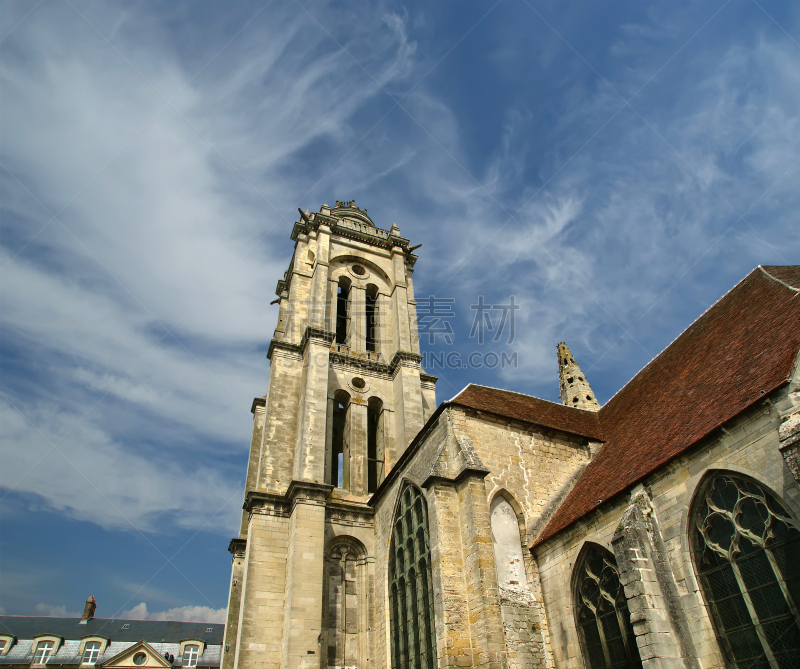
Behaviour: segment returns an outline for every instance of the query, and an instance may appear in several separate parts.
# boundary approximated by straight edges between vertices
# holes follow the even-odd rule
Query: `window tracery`
[[[427,506],[421,492],[413,485],[407,483],[401,493],[393,528],[390,553],[390,610],[392,658],[392,669],[434,669],[437,665],[434,638],[434,617],[427,510]]]
[[[756,669],[781,669],[797,666],[800,649],[800,525],[778,498],[752,479],[728,473],[717,473],[709,477],[701,489],[694,507],[691,533],[695,565],[716,629],[717,638],[734,666]]]
[[[595,544],[587,544],[578,562],[575,599],[578,629],[584,656],[589,669],[604,669],[641,668],[642,664],[632,626],[623,587],[620,582],[615,558],[611,552]]]

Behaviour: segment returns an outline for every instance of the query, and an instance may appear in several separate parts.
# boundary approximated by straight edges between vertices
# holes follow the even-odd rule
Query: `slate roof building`
[[[82,618],[66,618],[31,616],[0,616],[0,666],[11,669],[47,666],[65,667],[137,669],[141,667],[197,667],[218,668],[220,664],[224,625],[207,623],[108,619],[94,618],[95,604],[94,597],[89,597]]]
[[[800,296],[800,267],[757,267],[601,407],[567,344],[557,344],[561,404],[473,384],[437,407],[434,377],[422,370],[413,282],[415,249],[395,225],[382,230],[352,201],[301,214],[291,233],[296,247],[288,270],[278,284],[279,319],[268,353],[271,365],[266,395],[253,401],[253,431],[240,533],[230,543],[233,562],[222,669],[428,669],[449,667],[603,669],[614,667],[783,669],[800,666]]]

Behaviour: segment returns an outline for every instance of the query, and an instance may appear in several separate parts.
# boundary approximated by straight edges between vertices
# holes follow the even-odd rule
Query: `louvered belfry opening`
[[[434,669],[437,665],[434,638],[434,608],[433,604],[429,538],[426,502],[419,489],[407,483],[401,493],[392,534],[390,554],[390,612],[392,657],[392,669]]]
[[[619,580],[618,570],[614,556],[611,552],[595,544],[587,544],[578,560],[575,584],[576,590],[575,595],[577,622],[584,658],[589,669],[626,669],[641,668],[642,664],[632,626],[623,587]]]
[[[700,489],[693,509],[691,529],[693,556],[703,591],[711,612],[720,644],[734,666],[755,669],[786,669],[797,666],[800,655],[800,523],[778,498],[754,480],[737,474],[717,472],[708,477]]]

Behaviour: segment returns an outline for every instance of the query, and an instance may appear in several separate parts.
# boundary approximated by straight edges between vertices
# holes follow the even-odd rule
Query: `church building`
[[[434,378],[421,368],[413,279],[415,249],[395,225],[382,230],[352,200],[301,215],[291,234],[296,250],[277,288],[279,319],[269,348],[270,372],[265,396],[253,400],[253,429],[240,530],[229,546],[233,561],[221,669],[423,669],[467,667],[498,669],[714,668],[787,669],[800,665],[800,267],[757,266],[601,407],[567,344],[556,342],[561,403],[473,384],[437,407]]]

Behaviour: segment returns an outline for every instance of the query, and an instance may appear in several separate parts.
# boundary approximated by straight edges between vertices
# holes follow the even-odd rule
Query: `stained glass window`
[[[392,658],[392,669],[434,669],[437,665],[434,638],[434,611],[432,595],[429,540],[426,502],[418,488],[407,483],[401,494],[393,528],[390,553],[390,607]]]
[[[595,544],[587,544],[579,559],[577,567],[576,594],[577,623],[585,660],[589,669],[630,669],[642,667],[623,588],[620,582],[615,558],[611,552]]]
[[[721,646],[734,666],[750,669],[786,669],[797,666],[800,649],[800,525],[785,506],[762,486],[751,479],[727,473],[717,473],[707,479],[698,496],[693,515],[692,540],[695,563]]]

